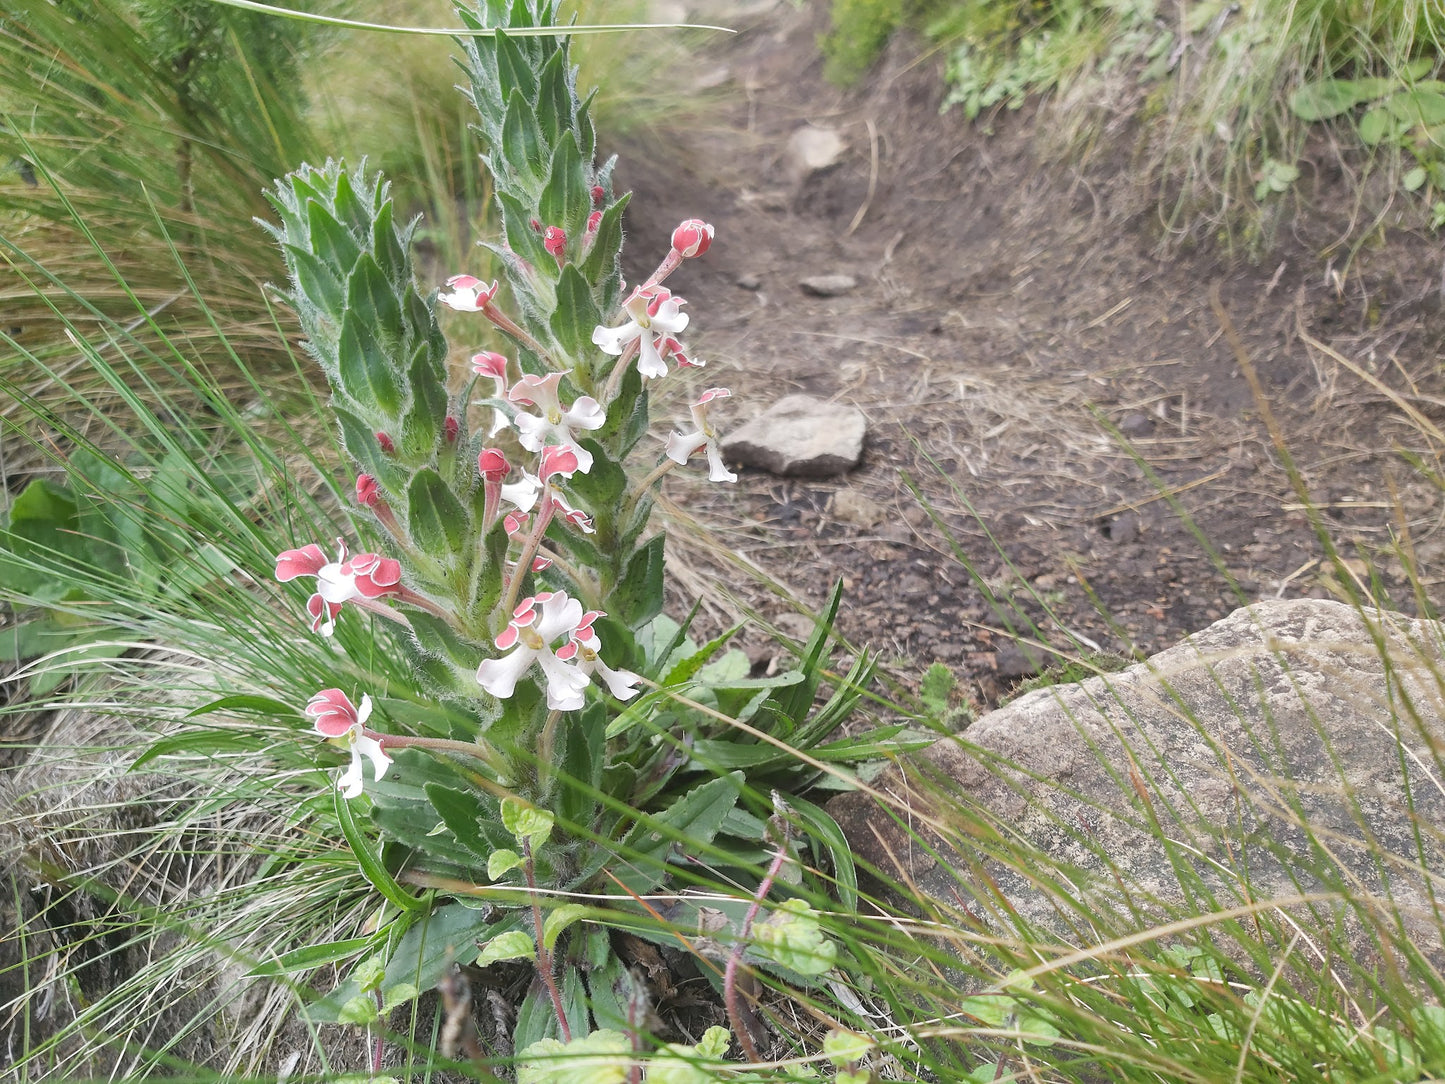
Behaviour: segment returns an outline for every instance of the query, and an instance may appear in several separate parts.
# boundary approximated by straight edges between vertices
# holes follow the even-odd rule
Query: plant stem
[[[656,482],[679,465],[674,460],[665,457],[660,464],[632,489],[623,507],[621,515],[618,520],[619,524],[626,524],[630,518],[638,502],[649,491]]]
[[[511,779],[511,767],[496,749],[479,737],[473,742],[420,736],[379,734],[364,728],[363,733],[379,742],[384,750],[398,748],[418,748],[435,752],[453,753],[482,761],[504,778]],[[500,787],[500,793],[510,796],[510,791]]]
[[[552,358],[549,352],[534,338],[492,303],[488,302],[481,307],[482,314],[502,331],[513,338],[524,347],[533,353],[546,364],[548,368],[556,370],[562,368]]]
[[[748,1062],[758,1063],[761,1059],[744,1022],[738,1002],[737,977],[739,966],[756,916],[774,881],[787,858],[788,842],[786,833],[778,843],[776,852],[765,876],[755,893],[745,917],[741,933],[730,951],[724,975],[724,1002],[731,1027]]]
[[[536,522],[520,553],[507,586],[500,612],[509,619],[514,612],[522,584],[538,551],[555,509],[549,484],[544,489],[540,499]]]
[[[553,773],[552,759],[555,749],[557,725],[563,714],[561,710],[552,709],[547,716],[539,736],[537,747],[537,766],[539,783],[545,793],[549,787]]]
[[[521,841],[524,859],[524,869],[529,891],[534,925],[538,972],[551,998],[558,1021],[563,1042],[571,1042],[570,1030],[554,975],[552,955],[544,946],[544,926],[537,892],[534,863],[530,840],[524,837]]]
[[[601,401],[604,408],[609,407],[617,395],[628,365],[640,350],[640,337],[628,343],[610,372],[604,395]]]

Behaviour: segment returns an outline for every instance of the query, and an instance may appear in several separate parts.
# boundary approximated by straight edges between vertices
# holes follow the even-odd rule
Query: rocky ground
[[[820,5],[751,4],[731,22],[742,30],[677,79],[693,95],[667,123],[618,144],[621,183],[632,190],[629,278],[646,274],[678,219],[700,215],[718,227],[714,248],[669,281],[690,303],[689,345],[709,362],[694,387],[726,385],[735,393],[714,415],[726,426],[747,421],[782,396],[799,391],[860,408],[870,425],[862,465],[842,477],[805,480],[745,470],[735,488],[674,477],[667,492],[678,508],[712,526],[725,547],[778,576],[811,605],[841,576],[848,591],[843,631],[917,672],[937,659],[965,678],[973,701],[986,706],[1041,663],[1012,633],[1060,651],[1154,652],[1256,598],[1338,595],[1343,575],[1415,609],[1406,566],[1418,564],[1427,597],[1444,543],[1439,486],[1399,455],[1408,448],[1433,462],[1431,430],[1441,412],[1442,283],[1438,239],[1382,226],[1358,249],[1345,243],[1352,195],[1330,148],[1313,153],[1275,246],[1253,260],[1215,246],[1172,245],[1161,224],[1160,193],[1139,183],[1130,165],[1146,132],[1120,125],[1083,160],[1043,159],[1035,152],[1059,117],[1047,103],[971,125],[958,113],[941,114],[940,62],[915,42],[897,43],[865,84],[846,93],[824,82],[816,41],[825,25]],[[1332,566],[1312,519],[1311,506],[1346,560]],[[701,581],[738,581],[692,552]],[[659,419],[687,417],[682,395],[655,408]],[[845,276],[827,297],[804,284],[818,276]],[[1294,487],[1283,448],[1296,467],[1309,502]],[[799,132],[820,147],[809,162]]]

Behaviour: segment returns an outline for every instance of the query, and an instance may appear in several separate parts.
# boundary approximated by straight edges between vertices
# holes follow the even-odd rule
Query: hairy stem
[[[536,884],[534,863],[530,840],[523,837],[521,841],[524,859],[524,870],[529,890],[535,933],[536,965],[540,976],[550,996],[558,1020],[560,1033],[564,1042],[571,1042],[571,1036],[559,989],[556,985],[552,955],[544,946],[544,927]]]
[[[737,984],[738,972],[744,950],[750,937],[753,924],[764,900],[788,856],[788,841],[785,833],[777,845],[776,852],[764,878],[755,893],[745,917],[741,933],[730,951],[724,975],[724,1001],[730,1025],[748,1062],[758,1063],[761,1059],[741,1014]]]

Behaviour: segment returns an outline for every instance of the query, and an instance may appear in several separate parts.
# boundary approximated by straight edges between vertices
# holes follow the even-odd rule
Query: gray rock
[[[727,460],[785,476],[828,477],[841,474],[857,466],[861,459],[867,423],[861,411],[849,406],[831,403],[804,395],[791,395],[780,400],[758,417],[735,430],[722,440],[722,449]]]
[[[1126,437],[1133,439],[1148,437],[1154,431],[1155,423],[1148,415],[1140,412],[1132,412],[1124,417],[1119,424],[1119,430]]]
[[[844,141],[835,129],[806,125],[793,132],[788,141],[785,154],[785,172],[793,183],[800,183],[812,175],[832,167],[840,161],[846,148]]]
[[[740,288],[749,291],[756,291],[760,289],[762,285],[762,278],[758,274],[750,272],[745,272],[738,275],[734,283]]]
[[[1014,913],[1026,923],[1077,938],[1077,916],[1093,913],[1099,938],[1170,921],[1173,906],[1226,909],[1270,899],[1314,944],[1375,964],[1379,939],[1409,938],[1439,964],[1444,954],[1422,871],[1442,869],[1445,816],[1441,660],[1445,625],[1381,613],[1369,618],[1336,601],[1288,600],[1243,608],[1177,646],[1116,674],[1033,691],[877,779],[872,786],[905,808],[886,813],[866,794],[844,794],[829,804],[860,856],[953,909],[971,893],[984,914]],[[1046,856],[1025,869],[987,856],[1019,837]],[[897,826],[930,823],[966,826],[930,839],[940,863]],[[1040,870],[1068,871],[1068,890],[1043,891]],[[1321,964],[1302,939],[1300,967]],[[1310,892],[1325,896],[1307,905],[1297,898]]]
[[[832,297],[844,295],[857,288],[858,282],[854,276],[844,273],[835,273],[812,276],[801,280],[799,285],[805,292],[818,297]]]

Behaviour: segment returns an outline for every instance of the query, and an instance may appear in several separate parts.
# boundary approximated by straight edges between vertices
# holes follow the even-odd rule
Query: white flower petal
[[[617,328],[611,328],[598,324],[592,335],[592,342],[606,353],[613,355],[620,355],[627,344],[642,334],[643,330],[635,321],[631,321]]]
[[[563,592],[557,592],[543,602],[540,619],[535,627],[538,635],[545,642],[550,644],[561,637],[570,635],[579,625],[585,612],[580,601],[572,598]]]
[[[612,669],[597,658],[591,665],[601,674],[611,694],[619,700],[628,700],[637,695],[638,690],[635,686],[640,681],[640,677],[634,673],[625,670],[619,671]]]
[[[605,410],[592,396],[582,396],[562,416],[564,424],[573,429],[593,430],[602,427],[605,423]]]
[[[531,665],[538,653],[524,646],[518,646],[509,654],[501,658],[483,660],[479,666],[476,675],[477,682],[493,696],[503,699],[512,696],[517,681]]]
[[[709,465],[709,480],[716,482],[736,482],[738,476],[727,469],[723,461],[718,445],[713,441],[707,441],[707,458]]]
[[[680,464],[685,464],[696,451],[706,443],[707,439],[704,433],[682,434],[675,431],[668,437],[666,453],[667,457]]]
[[[547,700],[549,709],[564,711],[581,709],[585,704],[585,690],[589,683],[588,676],[575,667],[558,660],[550,651],[539,654],[539,661],[547,680]]]
[[[523,477],[520,482],[503,484],[500,491],[502,498],[512,504],[521,512],[529,512],[535,505],[542,487],[540,479],[523,471]]]

